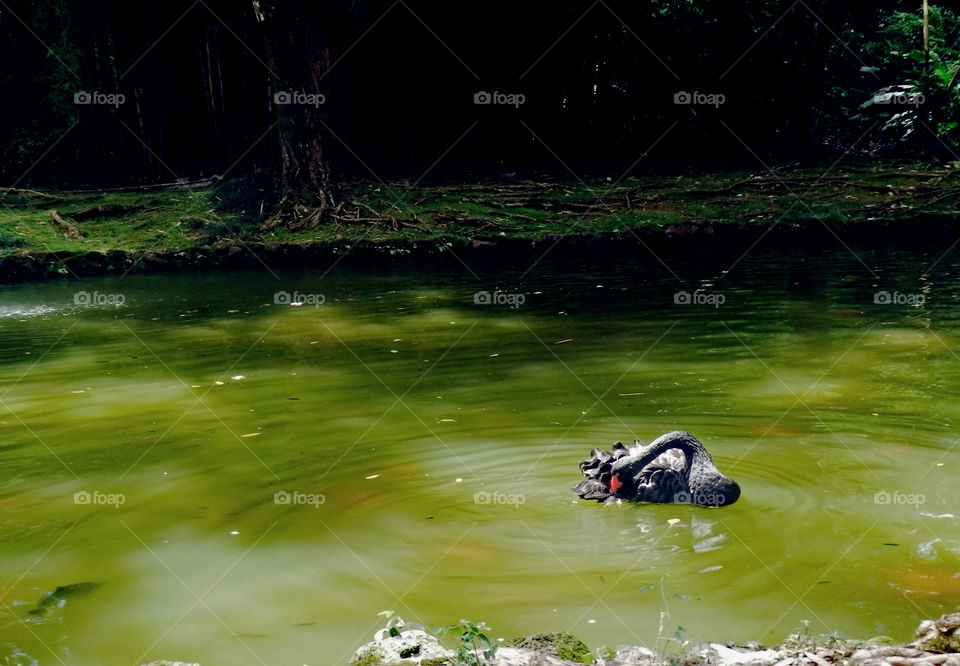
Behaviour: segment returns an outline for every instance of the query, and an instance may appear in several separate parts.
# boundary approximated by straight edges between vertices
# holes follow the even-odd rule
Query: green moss
[[[21,247],[25,245],[24,239],[18,235],[7,231],[0,230],[0,250]]]
[[[554,633],[552,634],[536,634],[512,640],[508,644],[515,647],[530,649],[545,654],[549,654],[564,659],[589,664],[593,662],[593,657],[587,645],[572,635],[565,633]]]
[[[122,250],[133,253],[195,250],[217,245],[326,242],[350,247],[355,241],[392,245],[400,252],[411,243],[463,243],[474,239],[517,238],[540,240],[562,235],[639,230],[654,231],[706,226],[800,227],[823,233],[822,221],[835,229],[869,220],[910,224],[925,218],[956,219],[960,188],[952,171],[916,164],[873,162],[835,166],[826,175],[817,167],[781,169],[777,173],[730,171],[678,176],[635,176],[618,182],[597,179],[586,181],[490,181],[412,186],[409,182],[358,182],[344,188],[341,217],[315,227],[290,230],[283,220],[274,220],[278,197],[274,174],[259,173],[224,182],[207,189],[109,192],[43,192],[13,189],[0,195],[0,255]],[[50,218],[53,210],[74,221],[84,237],[68,240]]]
[[[350,661],[350,666],[378,666],[384,664],[381,658],[378,654],[371,652],[358,659]]]

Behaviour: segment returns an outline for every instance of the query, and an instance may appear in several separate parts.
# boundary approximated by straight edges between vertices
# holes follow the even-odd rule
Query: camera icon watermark
[[[74,305],[90,307],[95,306],[104,306],[111,305],[117,307],[122,307],[125,303],[125,295],[121,293],[105,294],[95,291],[92,293],[82,290],[74,293],[73,300]]]
[[[73,98],[74,104],[79,105],[96,105],[113,106],[117,108],[126,102],[126,98],[124,94],[120,93],[104,93],[97,91],[87,91],[81,90],[74,93]]]
[[[673,101],[675,105],[712,106],[716,108],[725,103],[726,99],[724,94],[718,93],[703,93],[698,91],[690,92],[681,90],[676,92],[673,97]]]
[[[475,105],[492,105],[511,106],[518,108],[525,103],[526,99],[525,95],[518,93],[505,93],[497,91],[490,92],[484,91],[479,91],[473,94],[473,100]]]
[[[103,506],[112,506],[116,508],[125,503],[126,499],[124,494],[120,493],[105,493],[96,490],[91,492],[84,490],[76,492],[73,496],[73,504],[78,505]]]
[[[694,305],[698,306],[705,305],[718,308],[726,302],[726,298],[724,294],[720,293],[707,293],[700,289],[691,292],[683,290],[674,293],[673,298],[675,304],[680,305]]]
[[[297,291],[291,293],[283,290],[274,293],[273,298],[274,304],[295,306],[310,305],[317,307],[325,303],[325,296],[320,293],[304,293]]]
[[[321,93],[308,93],[301,91],[288,91],[283,90],[273,93],[273,102],[277,105],[296,105],[313,106],[316,108],[326,103],[326,96]]]
[[[874,495],[874,503],[878,505],[912,505],[918,508],[926,502],[925,495],[917,493],[905,493],[898,491],[891,492],[884,490],[879,490]]]
[[[497,291],[492,292],[486,291],[479,291],[474,293],[473,303],[477,305],[505,305],[512,308],[518,308],[525,303],[525,295],[517,293],[508,293]]]
[[[682,491],[675,494],[673,498],[673,503],[684,504],[694,504],[703,506],[714,507],[726,505],[727,497],[720,493],[701,493],[690,491]]]
[[[273,499],[274,504],[295,506],[306,505],[318,508],[327,501],[324,494],[320,493],[305,493],[297,490],[291,491],[282,490],[275,493]]]
[[[509,494],[496,491],[492,492],[482,491],[478,491],[474,496],[474,503],[478,505],[512,505],[516,508],[525,503],[525,495],[521,494]]]
[[[900,305],[921,306],[925,304],[926,298],[924,294],[893,292],[882,290],[874,293],[873,298],[874,304],[885,305]]]
[[[881,104],[907,106],[912,106],[917,107],[925,103],[926,99],[922,93],[890,92],[876,93],[873,97],[873,104]]]

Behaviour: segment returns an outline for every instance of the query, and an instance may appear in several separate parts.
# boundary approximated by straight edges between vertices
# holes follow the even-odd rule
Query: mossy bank
[[[280,203],[271,177],[260,173],[225,182],[182,183],[136,190],[67,192],[13,188],[0,190],[0,281],[8,282],[66,276],[198,268],[314,265],[325,266],[340,259],[383,262],[431,259],[457,261],[526,261],[549,255],[644,256],[673,249],[739,253],[754,246],[834,246],[863,244],[952,243],[960,234],[960,170],[913,163],[870,162],[747,172],[742,171],[565,181],[537,177],[478,182],[421,184],[360,182],[343,189],[343,205],[324,223],[310,227],[295,209]]]

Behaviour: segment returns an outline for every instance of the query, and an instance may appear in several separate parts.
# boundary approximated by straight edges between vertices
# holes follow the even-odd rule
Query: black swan
[[[739,498],[741,490],[738,484],[718,471],[703,444],[687,432],[675,431],[663,435],[645,447],[638,441],[629,449],[620,442],[614,444],[610,452],[594,448],[590,459],[581,462],[579,468],[586,478],[573,489],[581,498],[609,502],[620,499],[639,502],[672,503],[686,503],[710,506],[722,506],[731,504]]]

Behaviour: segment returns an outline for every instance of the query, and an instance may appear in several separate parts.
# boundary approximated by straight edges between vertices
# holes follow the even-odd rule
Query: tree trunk
[[[322,4],[305,0],[252,0],[255,14],[263,29],[267,62],[275,83],[271,100],[277,120],[282,196],[288,210],[292,211],[297,219],[291,221],[291,227],[309,227],[323,221],[333,206],[337,194],[324,148],[325,129],[323,124],[324,78],[331,65],[329,44],[323,33],[328,26],[327,15],[316,7]]]

